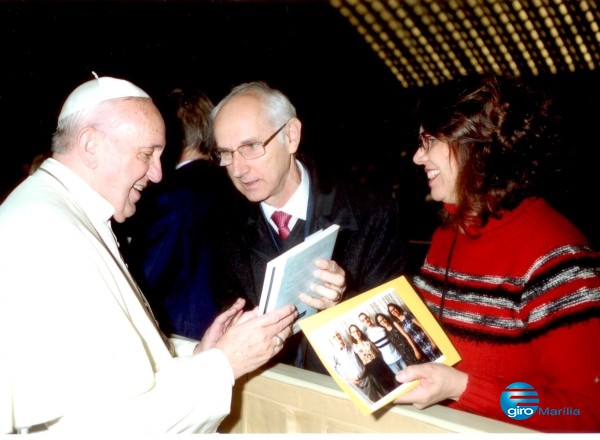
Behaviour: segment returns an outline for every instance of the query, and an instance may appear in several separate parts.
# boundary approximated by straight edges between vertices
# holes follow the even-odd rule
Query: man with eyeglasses
[[[320,173],[308,158],[297,156],[301,138],[301,122],[297,117],[295,108],[284,94],[260,81],[236,86],[212,111],[214,142],[212,158],[225,168],[234,185],[246,200],[224,227],[220,262],[216,266],[218,301],[225,305],[240,296],[246,298],[250,304],[258,306],[267,262],[301,242],[310,234],[334,224],[341,225],[332,259],[316,262],[315,275],[325,283],[302,295],[300,300],[320,310],[334,306],[344,299],[367,290],[402,274],[407,261],[407,244],[401,235],[398,208],[393,200],[363,189],[351,189],[342,183]],[[300,332],[289,340],[277,360],[318,372],[326,371]],[[279,216],[290,220],[284,225],[278,224]]]

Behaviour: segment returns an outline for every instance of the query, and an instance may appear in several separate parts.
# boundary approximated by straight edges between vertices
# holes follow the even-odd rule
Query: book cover
[[[299,299],[299,294],[303,292],[312,295],[311,284],[318,284],[322,282],[314,277],[312,273],[316,270],[315,261],[320,258],[331,259],[340,225],[335,224],[320,230],[310,235],[301,243],[270,261],[267,265],[259,307],[259,313],[265,313],[287,304],[293,304],[300,314],[293,327],[294,334],[300,331],[298,321],[315,314],[317,310],[307,305]]]
[[[432,314],[403,275],[391,281],[302,320],[299,325],[332,377],[364,414],[371,414],[416,386],[418,381],[401,384],[394,380],[395,373],[411,364],[427,362],[438,362],[451,366],[460,360],[459,354]]]

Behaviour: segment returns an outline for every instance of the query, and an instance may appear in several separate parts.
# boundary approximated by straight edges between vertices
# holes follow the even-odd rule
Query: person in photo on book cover
[[[422,357],[420,352],[414,343],[405,332],[394,325],[389,317],[381,313],[377,313],[375,317],[378,326],[383,328],[386,332],[391,344],[394,345],[401,354],[402,358],[407,365],[411,365],[419,362]]]
[[[302,295],[301,300],[319,311],[334,306],[344,299],[363,292],[403,274],[407,261],[408,243],[402,234],[398,205],[395,200],[362,187],[351,187],[327,174],[307,157],[299,154],[302,124],[293,105],[284,94],[261,81],[238,85],[212,110],[215,161],[225,168],[234,185],[245,198],[224,228],[220,260],[214,272],[219,299],[225,306],[238,297],[247,298],[249,307],[259,305],[266,266],[269,261],[303,241],[310,234],[335,224],[340,226],[332,259],[317,261],[316,276],[325,283]],[[327,372],[305,337],[300,332],[288,341],[278,361],[323,373]],[[288,223],[278,226],[272,217],[277,210],[279,217],[289,218]]]
[[[595,347],[600,337],[600,253],[591,248],[585,236],[547,201],[552,187],[544,177],[552,177],[558,163],[553,161],[560,146],[559,126],[552,100],[520,81],[507,77],[486,75],[475,79],[467,78],[440,89],[418,107],[419,144],[413,159],[426,172],[431,198],[443,205],[442,223],[434,233],[428,253],[420,272],[414,279],[414,285],[440,323],[462,358],[453,368],[435,362],[409,366],[395,377],[401,382],[419,380],[419,385],[397,399],[395,403],[411,403],[420,409],[441,402],[454,408],[545,432],[600,432],[600,358]],[[528,417],[516,419],[503,410],[500,400],[506,388],[515,383],[526,383],[538,393],[540,410]]]
[[[359,357],[372,376],[377,378],[387,393],[389,393],[400,385],[395,379],[395,375],[384,361],[381,353],[375,345],[356,324],[351,324],[348,328],[349,340],[354,351]]]
[[[365,365],[350,344],[349,345],[339,331],[334,331],[331,337],[332,349],[331,353],[332,357],[332,364],[336,372],[354,389],[365,398],[371,401],[371,403],[376,402],[390,392],[384,388],[376,376],[374,376],[371,370],[367,369]]]
[[[407,367],[407,363],[403,358],[402,354],[396,346],[391,341],[385,328],[375,325],[369,315],[363,312],[361,312],[358,316],[359,321],[363,324],[365,333],[381,352],[384,360],[393,373],[397,373]]]
[[[419,354],[417,357],[420,362],[434,361],[439,358],[442,354],[441,352],[419,322],[409,311],[394,303],[389,303],[387,307],[391,321],[399,330],[403,330],[409,339],[410,338],[418,348]]]

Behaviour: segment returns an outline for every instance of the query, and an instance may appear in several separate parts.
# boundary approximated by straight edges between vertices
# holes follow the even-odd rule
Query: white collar
[[[184,166],[193,161],[193,159],[189,159],[191,160],[186,160],[181,162],[177,164],[175,168],[176,170],[179,169]]]
[[[276,228],[275,224],[270,219],[274,211],[283,211],[292,215],[292,219],[290,221],[290,227],[291,229],[298,219],[306,220],[307,216],[310,186],[310,182],[307,170],[305,168],[300,161],[296,160],[296,163],[300,170],[301,176],[301,181],[299,186],[286,203],[281,208],[276,208],[264,202],[261,202],[261,207],[266,217],[271,222],[272,226]]]
[[[86,182],[82,178],[69,168],[60,162],[49,157],[40,167],[44,169],[60,181],[68,190],[77,204],[81,207],[92,222],[104,223],[109,221],[114,213],[114,208],[112,204],[98,193]]]

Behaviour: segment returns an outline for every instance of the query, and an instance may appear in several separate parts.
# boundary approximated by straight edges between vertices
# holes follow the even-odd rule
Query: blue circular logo
[[[514,420],[523,420],[532,416],[537,410],[539,402],[538,394],[532,386],[523,382],[515,382],[506,387],[505,391],[501,395],[500,402],[502,409],[507,416]]]

